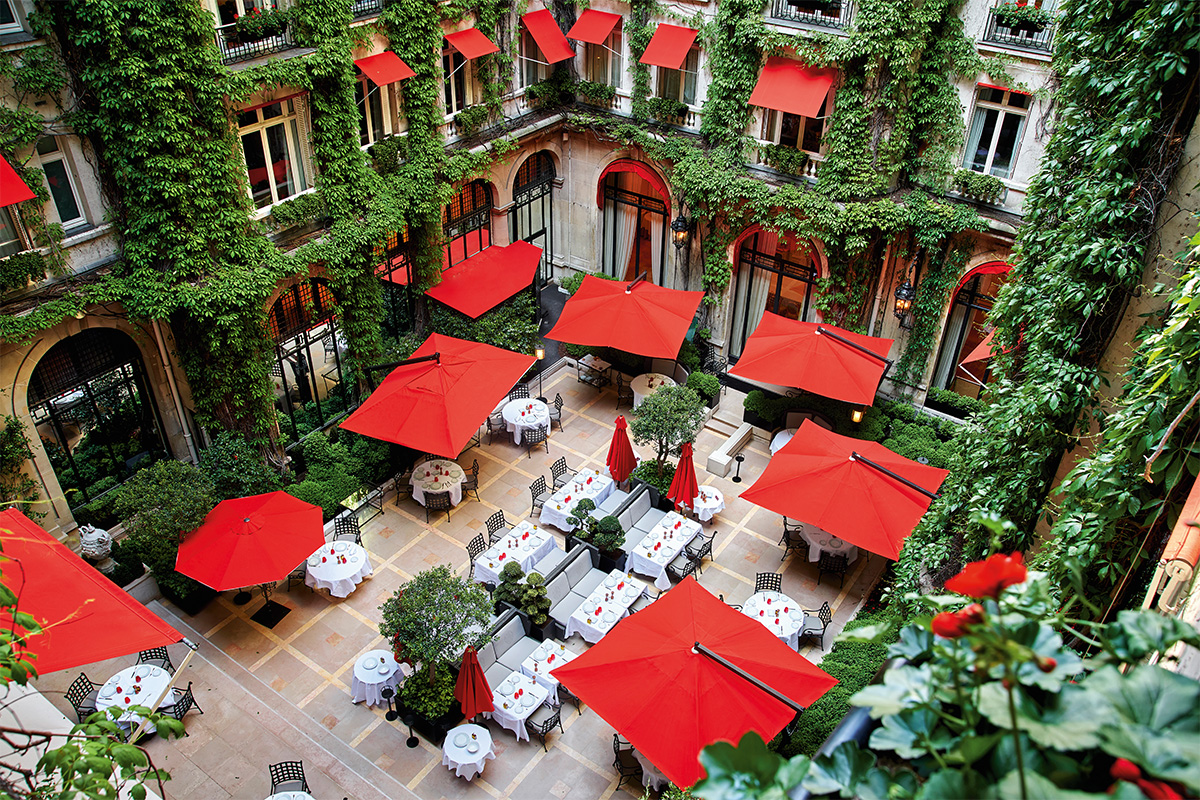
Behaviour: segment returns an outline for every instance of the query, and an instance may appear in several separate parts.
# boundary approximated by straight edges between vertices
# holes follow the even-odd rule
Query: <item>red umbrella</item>
[[[728,372],[743,378],[786,386],[793,386],[827,397],[853,403],[871,405],[883,376],[892,362],[887,357],[894,340],[866,336],[825,324],[802,322],[765,312],[761,321],[747,340],[737,364]]]
[[[898,557],[902,545],[930,504],[949,471],[911,461],[874,442],[838,435],[806,419],[790,442],[775,454],[760,477],[741,497],[790,518],[807,522],[847,541],[894,560]]]
[[[463,655],[460,671],[455,686],[454,696],[460,703],[464,717],[469,720],[481,713],[493,711],[492,689],[489,685],[474,648],[468,646]]]
[[[636,466],[636,457],[626,432],[628,426],[623,415],[619,415],[615,422],[615,429],[608,453],[606,461],[610,476],[618,483],[625,481]]]
[[[360,406],[339,427],[375,438],[403,445],[415,450],[453,458],[461,452],[499,402],[536,360],[533,356],[516,353],[489,345],[432,333],[410,358],[396,367]]]
[[[720,740],[738,742],[747,731],[754,730],[768,741],[794,717],[796,710],[756,684],[755,680],[780,692],[792,705],[808,706],[838,682],[775,637],[765,626],[724,604],[689,576],[651,605],[619,622],[602,640],[575,659],[550,673],[627,739],[679,787],[691,787],[703,774],[697,757],[703,747]]]
[[[588,346],[607,346],[625,352],[656,358],[675,358],[703,297],[704,292],[667,289],[639,279],[631,283],[608,281],[588,274],[584,279],[578,291],[566,302],[555,326],[546,336],[554,340]]]
[[[686,506],[691,507],[699,491],[693,461],[693,448],[691,442],[685,442],[682,447],[681,453],[674,477],[668,493],[667,497],[675,502],[676,507]]]
[[[176,570],[218,591],[274,582],[284,577],[325,543],[321,509],[281,491],[222,501],[206,517],[203,523],[185,538],[178,551]]]

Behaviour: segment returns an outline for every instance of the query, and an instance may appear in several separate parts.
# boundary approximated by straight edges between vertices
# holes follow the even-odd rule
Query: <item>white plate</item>
[[[464,733],[458,733],[454,738],[454,744],[459,747],[465,746],[469,740],[468,736]]]
[[[539,647],[538,649],[534,651],[533,656],[534,660],[539,662],[544,661],[546,657],[546,653]]]
[[[391,674],[392,670],[391,666],[383,662],[377,669],[377,671],[380,675],[385,677]]]
[[[363,664],[364,668],[368,669],[374,669],[380,662],[377,658],[373,657],[369,657],[364,660]]]
[[[522,709],[526,709],[530,707],[534,704],[534,698],[527,696],[522,696],[520,702],[520,706]]]
[[[467,751],[471,753],[475,753],[479,751],[480,746],[476,741],[471,741],[466,747]]]
[[[627,598],[631,598],[636,597],[638,593],[638,589],[633,586],[627,586],[624,591]]]
[[[347,543],[343,541],[339,541],[334,543],[333,548],[336,552],[344,552],[347,547]]]
[[[614,576],[610,576],[604,580],[604,586],[611,588],[617,584],[617,580]]]
[[[509,694],[513,687],[513,681],[511,677],[501,682],[498,689],[502,694]]]
[[[106,686],[101,689],[99,696],[105,699],[111,698],[115,695],[116,691],[114,686]]]
[[[603,615],[603,620],[608,623],[614,622],[616,618],[614,612],[606,611]]]

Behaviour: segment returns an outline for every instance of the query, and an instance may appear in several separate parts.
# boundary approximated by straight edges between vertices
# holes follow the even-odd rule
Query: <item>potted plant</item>
[[[269,9],[252,8],[245,15],[235,16],[235,30],[239,43],[252,43],[276,36],[282,36],[286,31],[288,23],[288,15],[286,10],[280,10],[274,5]]]
[[[686,116],[689,110],[687,104],[672,98],[654,97],[648,99],[647,104],[650,115],[656,120],[663,122],[679,122]]]
[[[541,640],[548,638],[551,621],[549,615],[551,603],[547,593],[544,577],[538,572],[531,572],[526,577],[524,583],[518,586],[518,610],[525,616],[529,623],[528,628],[532,637]]]
[[[693,371],[688,375],[687,387],[694,390],[701,398],[708,408],[716,408],[720,397],[721,389],[720,381],[717,377],[703,372]]]
[[[566,545],[569,552],[577,542],[591,547],[590,539],[597,521],[589,514],[597,507],[591,499],[586,498],[576,503],[567,521],[576,526],[576,530],[567,536]]]
[[[597,520],[592,537],[593,542],[600,554],[599,567],[602,571],[608,572],[625,567],[626,555],[621,549],[625,542],[625,533],[617,516],[609,515]]]
[[[683,442],[693,442],[705,420],[705,415],[700,397],[694,390],[685,386],[662,387],[649,396],[634,410],[630,430],[637,444],[655,447],[656,459],[652,462],[643,462],[633,473],[645,481],[649,472],[653,470],[654,480],[647,481],[660,488],[660,504],[669,502],[665,497],[671,479],[666,479],[666,488],[662,487],[663,478],[668,472],[668,455],[678,456]]]
[[[526,577],[524,572],[519,563],[511,561],[503,567],[500,573],[500,582],[492,594],[492,598],[497,615],[501,613],[503,604],[520,609],[520,600],[521,586]]]
[[[589,104],[607,108],[614,100],[616,93],[615,87],[608,84],[588,81],[580,81],[577,86],[578,94]]]
[[[1011,29],[1015,32],[1023,32],[1031,35],[1044,30],[1053,19],[1053,13],[1019,0],[1015,2],[1006,2],[996,6],[995,12],[998,23]]]

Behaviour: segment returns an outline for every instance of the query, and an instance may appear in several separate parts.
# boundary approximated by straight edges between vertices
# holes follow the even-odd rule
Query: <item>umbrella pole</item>
[[[177,681],[198,650],[198,645],[194,643],[185,637],[181,641],[189,647],[189,651],[184,660],[176,670],[167,686],[159,695],[151,709],[155,710],[159,708],[168,694],[172,691]],[[139,739],[148,723],[149,719],[143,719],[129,739],[129,743],[134,743]]]
[[[893,361],[859,344],[831,331],[823,326],[818,326],[818,333],[828,336],[881,362],[886,365],[885,372],[892,366]]]
[[[804,711],[805,708],[749,673],[717,654],[698,642],[694,642],[693,651],[703,655],[723,666],[729,670],[799,713]]]
[[[938,498],[939,494],[931,491],[913,482],[893,471],[861,455],[852,450],[851,460],[857,460],[901,482],[911,488],[923,494],[932,500]]]

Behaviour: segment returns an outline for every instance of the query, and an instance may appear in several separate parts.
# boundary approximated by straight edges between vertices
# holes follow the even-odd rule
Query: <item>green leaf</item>
[[[1026,768],[1024,775],[1025,795],[1021,790],[1021,775],[1015,770],[1006,774],[996,786],[997,796],[1001,798],[1019,798],[1024,796],[1028,800],[1094,800],[1107,797],[1105,795],[1064,789],[1059,787],[1048,779]]]
[[[894,751],[903,759],[914,759],[924,755],[930,748],[938,750],[946,749],[953,737],[945,728],[939,726],[939,719],[931,709],[909,709],[883,718],[882,725],[871,734],[869,744],[872,749],[878,750],[885,749]]]
[[[988,784],[978,773],[970,769],[961,771],[953,769],[944,769],[932,774],[921,787],[919,797],[923,800],[965,800],[969,798],[980,798],[988,796]]]
[[[913,625],[908,625],[901,630],[899,640],[891,645],[888,652],[890,657],[900,657],[912,661],[924,660],[931,654],[934,641],[934,635],[931,631],[921,626]]]
[[[718,742],[704,748],[700,754],[700,760],[708,775],[692,789],[693,795],[704,800],[750,800],[757,797],[760,792],[772,784],[784,761],[779,755],[769,750],[761,737],[753,731],[746,733],[736,747],[728,742]]]
[[[836,791],[842,792],[844,796],[852,796],[855,789],[875,764],[876,756],[868,751],[861,750],[855,740],[841,743],[830,755],[819,756],[813,760],[809,773],[802,783],[804,788],[815,794],[824,794]]]
[[[1139,726],[1106,726],[1102,731],[1101,748],[1114,757],[1127,759],[1138,765],[1148,774],[1156,778],[1182,783],[1195,795],[1200,793],[1200,759],[1196,758],[1200,751],[1200,734],[1177,731],[1162,733]]]
[[[1098,732],[1106,717],[1097,714],[1088,700],[1094,693],[1069,685],[1062,692],[1047,699],[1051,704],[1042,710],[1019,686],[1013,689],[1018,728],[1039,745],[1065,751],[1078,750],[1094,747],[1099,743]],[[1008,693],[999,682],[990,682],[981,687],[979,698],[979,711],[993,724],[1002,729],[1012,730],[1013,722],[1008,703]]]
[[[1156,612],[1141,610],[1124,610],[1119,612],[1116,622],[1107,625],[1100,636],[1106,651],[1122,662],[1136,662],[1144,659],[1153,653],[1165,651],[1177,642],[1184,642],[1195,647],[1200,647],[1200,633],[1192,626],[1177,618],[1165,616]]]

